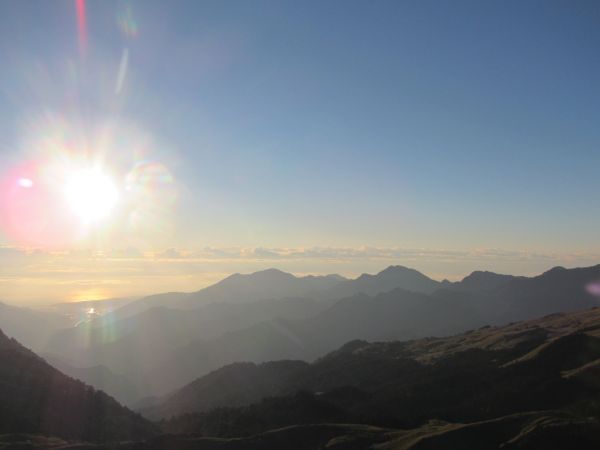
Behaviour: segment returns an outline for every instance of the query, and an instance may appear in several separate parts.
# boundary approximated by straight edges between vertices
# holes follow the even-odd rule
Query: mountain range
[[[600,308],[567,314],[555,314],[539,319],[498,327],[488,326],[446,338],[430,338],[401,342],[373,343],[354,341],[310,364],[297,361],[283,361],[260,364],[234,364],[218,370],[186,386],[143,411],[148,417],[169,419],[161,422],[164,431],[181,435],[189,433],[244,441],[246,445],[238,448],[267,448],[253,445],[259,435],[263,439],[287,438],[306,442],[296,448],[484,449],[597,448],[600,438]],[[363,424],[364,428],[340,424]]]
[[[124,376],[137,386],[139,396],[161,396],[194,379],[224,365],[237,361],[260,362],[282,359],[298,359],[310,361],[353,339],[378,340],[411,339],[429,336],[443,336],[488,324],[498,325],[552,313],[588,308],[598,305],[598,300],[585,290],[586,284],[600,278],[600,266],[571,270],[556,268],[532,278],[477,272],[456,283],[434,281],[415,271],[398,266],[393,266],[376,275],[362,276],[355,280],[340,280],[336,286],[317,291],[313,287],[324,279],[297,278],[279,271],[268,271],[227,280],[208,289],[215,301],[208,301],[208,293],[196,294],[204,299],[194,308],[154,307],[124,318],[105,317],[56,333],[44,348],[44,352],[76,363],[81,367],[105,366],[117,375]],[[226,301],[226,295],[234,291],[230,284],[264,284],[274,279],[279,280],[272,291],[263,286],[260,291],[263,295],[278,293],[281,285],[295,278],[294,287],[308,282],[306,289],[312,298],[285,298],[237,302]],[[351,296],[335,299],[329,298],[336,289]],[[132,396],[118,398],[133,406]],[[147,300],[139,299],[135,304],[142,304]],[[224,294],[215,294],[222,287]]]
[[[576,269],[555,268],[533,278],[475,272],[459,282],[436,281],[405,267],[393,266],[379,273],[350,280],[334,277],[298,277],[275,270],[234,277],[197,294],[178,294],[185,302],[146,307],[157,298],[135,300],[111,312],[73,325],[56,314],[3,305],[2,323],[44,352],[45,359],[0,332],[0,448],[245,449],[283,448],[300,449],[418,449],[439,448],[476,449],[597,448],[600,441],[600,307],[588,286],[600,279],[600,266]],[[235,302],[231,297],[247,288],[248,296]],[[295,286],[289,295],[278,297],[286,286]],[[119,404],[135,405],[143,417]],[[199,300],[192,307],[191,295]]]
[[[432,394],[419,390],[429,384],[432,389],[448,389],[455,396],[463,395],[456,386],[441,382],[460,371],[464,390],[473,389],[468,395],[479,402],[477,388],[484,389],[492,383],[499,390],[509,375],[516,378],[510,382],[514,388],[520,381],[533,384],[533,379],[557,377],[562,380],[579,379],[583,381],[581,397],[584,402],[587,391],[583,385],[600,386],[600,380],[593,380],[590,376],[600,371],[600,307],[571,313],[557,313],[538,319],[498,327],[488,326],[447,337],[371,343],[363,340],[352,341],[311,363],[287,360],[262,363],[235,363],[223,367],[166,396],[154,405],[143,409],[146,416],[156,419],[208,411],[221,407],[236,407],[256,403],[265,398],[293,394],[300,391],[313,393],[317,398],[340,389],[353,389],[357,392],[347,391],[360,403],[367,398],[370,403],[380,390],[408,397],[403,400],[403,409],[408,401],[423,408],[425,403],[414,397],[418,395],[428,396]],[[465,381],[486,373],[490,373],[473,385]],[[451,409],[457,404],[449,401],[445,404]],[[572,390],[574,396],[568,401],[575,401],[577,397]],[[363,396],[358,395],[358,390],[365,391]],[[437,402],[444,403],[436,393]],[[484,395],[498,395],[487,391]],[[411,410],[411,421],[416,417]]]

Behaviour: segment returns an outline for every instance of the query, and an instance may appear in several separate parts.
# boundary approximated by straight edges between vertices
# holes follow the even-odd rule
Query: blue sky
[[[147,245],[188,249],[203,247],[355,247],[368,246],[468,250],[485,248],[565,254],[600,251],[598,194],[600,190],[600,4],[595,1],[169,1],[97,1],[86,2],[88,35],[86,51],[80,49],[74,1],[1,2],[0,9],[0,162],[11,164],[23,154],[22,135],[31,117],[48,112],[85,127],[107,120],[140,130],[153,141],[153,156],[172,171],[179,190],[177,205],[171,211],[169,232]],[[116,95],[115,84],[125,48],[129,59],[122,90]],[[123,20],[138,30],[135,36],[123,29]],[[141,240],[130,236],[122,242],[136,246]]]

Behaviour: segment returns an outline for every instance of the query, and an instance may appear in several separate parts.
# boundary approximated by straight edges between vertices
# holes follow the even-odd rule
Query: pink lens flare
[[[86,7],[85,0],[76,0],[75,2],[77,19],[78,37],[80,49],[82,53],[86,53],[88,38],[87,28]]]
[[[592,295],[600,297],[600,280],[587,284],[587,291]]]
[[[10,240],[23,245],[32,245],[47,248],[60,247],[72,242],[78,234],[76,224],[73,220],[72,215],[68,212],[61,192],[53,186],[43,169],[44,165],[36,162],[28,162],[12,168],[0,178],[0,226],[2,231]]]

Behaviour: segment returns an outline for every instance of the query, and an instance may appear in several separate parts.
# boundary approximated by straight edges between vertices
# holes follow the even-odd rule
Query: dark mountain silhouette
[[[8,337],[0,331],[0,433],[33,433],[73,440],[99,442],[141,439],[155,434],[156,428],[142,418],[119,404],[109,396],[63,374],[32,352]]]
[[[509,275],[504,275],[486,271],[477,271],[473,272],[462,280],[454,283],[448,283],[443,287],[457,290],[476,291],[490,291],[496,289],[513,280],[519,278]]]
[[[433,450],[444,449],[467,450],[496,450],[501,449],[518,450],[561,450],[573,448],[580,450],[596,450],[600,444],[600,425],[591,418],[581,418],[563,412],[546,411],[542,412],[518,413],[494,419],[464,424],[433,420],[418,428],[405,430],[356,424],[313,424],[289,426],[247,437],[226,439],[173,434],[162,435],[144,442],[134,443],[111,444],[111,450],[162,450],[166,449],[205,450],[264,450],[271,449],[304,450],[331,449],[338,450],[359,450],[376,448],[400,450]],[[34,448],[70,448],[67,442],[35,436],[10,435],[0,437],[0,445],[4,442],[11,444],[23,443],[23,448],[31,448],[31,442],[48,446]],[[85,445],[85,449],[107,449],[101,446]]]
[[[146,412],[171,417],[162,425],[166,431],[224,437],[249,436],[244,440],[249,446],[252,440],[266,432],[285,434],[289,427],[301,427],[307,434],[315,424],[354,423],[371,426],[372,433],[357,434],[348,430],[338,434],[356,445],[342,448],[363,448],[359,442],[395,442],[390,448],[560,448],[568,443],[578,443],[578,448],[591,449],[600,442],[600,391],[592,386],[586,372],[597,367],[600,356],[600,308],[566,314],[554,314],[543,318],[501,327],[485,327],[448,338],[431,338],[401,342],[373,343],[354,341],[308,366],[299,363],[285,362],[260,365],[234,365],[218,370],[171,395]],[[262,374],[248,377],[248,382],[239,384],[248,373]],[[249,403],[259,392],[266,398]],[[271,389],[262,378],[276,380]],[[321,438],[333,444],[333,435]],[[190,412],[195,401],[197,413]],[[173,417],[174,411],[184,414]]]
[[[600,279],[600,264],[593,267],[569,269],[558,267],[554,268],[538,276],[530,278],[524,277],[515,278],[504,284],[492,292],[488,300],[490,304],[495,303],[503,306],[497,311],[500,315],[498,320],[507,321],[526,319],[554,312],[561,312],[589,308],[596,305],[598,300],[586,291],[588,284]]]

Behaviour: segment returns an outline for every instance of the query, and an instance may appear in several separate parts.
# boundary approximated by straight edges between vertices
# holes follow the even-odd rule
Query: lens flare
[[[6,173],[0,182],[0,225],[7,238],[21,244],[48,247],[58,247],[68,244],[79,236],[78,228],[71,218],[63,195],[53,182],[53,178],[44,165],[36,162],[27,162],[13,168]]]
[[[600,297],[600,280],[588,284],[587,286],[587,290],[590,294],[595,296]]]
[[[85,53],[87,46],[87,28],[86,7],[85,0],[76,0],[75,4],[76,8],[78,36],[81,53]]]
[[[134,19],[132,5],[126,5],[121,8],[117,15],[117,23],[124,35],[133,38],[137,36],[138,32],[138,25]]]
[[[155,156],[165,158],[172,163],[173,157],[168,154],[168,147],[154,142],[153,137],[128,121],[110,121],[87,122],[50,113],[31,119],[22,133],[23,141],[20,146],[25,159],[16,165],[0,168],[0,234],[10,242],[29,247],[63,249],[78,245],[106,246],[113,238],[154,241],[172,235],[174,210],[179,195],[180,185],[176,182],[172,171]]]

